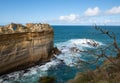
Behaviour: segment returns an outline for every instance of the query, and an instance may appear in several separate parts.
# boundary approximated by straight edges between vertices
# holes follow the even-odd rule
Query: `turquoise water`
[[[79,60],[80,59],[85,61],[94,60],[96,57],[89,54],[85,54],[77,50],[78,51],[70,50],[74,48],[75,48],[83,51],[87,49],[95,49],[95,48],[107,45],[107,44],[111,43],[112,40],[106,36],[102,34],[101,33],[101,32],[95,30],[93,26],[52,26],[54,29],[54,43],[58,48],[58,49],[62,51],[62,54],[58,55],[55,55],[56,58],[53,59],[49,62],[44,65],[40,66],[39,65],[28,69],[28,72],[24,72],[24,70],[16,72],[10,73],[12,74],[5,75],[0,77],[0,83],[37,83],[37,80],[42,76],[54,76],[56,79],[56,83],[65,83],[70,79],[71,79],[75,76],[77,72],[81,72],[88,68],[85,67],[88,67],[94,69],[96,66],[96,64],[89,65],[88,65],[84,63],[80,63],[78,62]],[[101,26],[101,28],[103,28],[107,30],[113,31],[116,35],[117,37],[117,41],[120,42],[120,34],[119,29],[120,31],[120,26]],[[96,47],[89,45],[92,44],[95,43],[99,45]],[[102,64],[102,58],[97,64],[100,65]],[[89,44],[88,44],[88,42],[91,43]]]

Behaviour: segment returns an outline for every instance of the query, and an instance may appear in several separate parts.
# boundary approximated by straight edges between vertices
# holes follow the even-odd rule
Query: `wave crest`
[[[63,53],[58,56],[57,57],[56,55],[57,59],[63,60],[66,65],[70,66],[74,66],[72,63],[76,64],[74,63],[78,62],[79,59],[77,58],[83,59],[81,57],[82,51],[86,50],[88,48],[96,48],[104,44],[101,42],[96,41],[92,39],[70,39],[72,40],[68,40],[68,41],[55,44],[58,48],[58,50],[59,48],[62,52]]]

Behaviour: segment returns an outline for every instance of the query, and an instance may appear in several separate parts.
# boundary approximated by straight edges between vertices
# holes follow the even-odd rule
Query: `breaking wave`
[[[82,58],[82,51],[83,51],[89,48],[89,49],[92,48],[96,48],[102,45],[103,45],[103,43],[96,41],[92,39],[72,39],[70,40],[69,40],[65,42],[56,43],[55,46],[57,46],[59,50],[61,50],[62,53],[59,55],[55,55],[55,58],[53,59],[50,60],[52,61],[45,63],[47,64],[42,65],[38,65],[28,69],[15,72],[5,75],[1,76],[0,79],[0,83],[15,83],[13,82],[26,83],[30,82],[32,83],[36,83],[39,78],[39,77],[43,76],[47,76],[48,75],[48,71],[55,70],[57,71],[58,69],[60,72],[60,67],[62,66],[59,66],[64,64],[70,67],[73,67],[75,63],[77,64],[78,58],[78,56],[81,60]],[[56,72],[51,73],[54,75],[58,75],[60,74],[55,74]],[[72,64],[73,62],[74,64]]]
[[[102,45],[103,45],[103,43],[90,39],[72,39],[66,42],[59,43],[55,44],[58,48],[58,49],[62,51],[62,54],[58,55],[60,56],[56,56],[57,58],[58,59],[63,60],[66,65],[70,66],[74,66],[72,63],[76,64],[74,63],[76,62],[80,59],[77,58],[80,58],[83,51],[87,49],[88,48],[96,48]]]

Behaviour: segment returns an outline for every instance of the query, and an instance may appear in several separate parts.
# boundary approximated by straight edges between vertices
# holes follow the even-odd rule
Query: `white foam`
[[[102,45],[103,45],[103,43],[96,41],[92,39],[70,39],[72,40],[68,40],[68,41],[55,44],[57,46],[61,48],[70,47],[86,47],[91,48],[96,46],[92,46],[95,44],[98,45],[96,47]]]
[[[47,70],[51,67],[53,67],[61,63],[60,62],[60,61],[55,60],[51,60],[51,61],[47,63],[44,65],[40,66],[36,66],[28,69],[29,71],[25,73],[24,72],[23,74],[24,70],[16,72],[11,73],[6,75],[6,78],[7,76],[9,80],[3,82],[5,83],[9,83],[11,81],[10,78],[13,78],[15,80],[19,78],[21,73],[23,73],[22,77],[31,77],[29,76],[33,77],[34,75],[38,75],[39,77],[42,76],[47,75]],[[0,76],[0,83],[3,81],[3,80]]]
[[[2,83],[3,79],[0,79],[0,83]]]
[[[7,81],[3,81],[5,82],[0,82],[3,83],[11,83]]]
[[[57,55],[54,56],[58,59],[51,60],[51,61],[46,63],[45,65],[37,66],[33,67],[28,69],[29,71],[25,73],[24,74],[24,70],[16,72],[14,72],[10,74],[7,75],[8,78],[14,78],[14,80],[16,80],[20,78],[21,76],[21,72],[22,74],[23,79],[25,77],[30,77],[31,75],[31,78],[35,76],[33,75],[38,76],[42,76],[47,75],[47,71],[52,67],[54,67],[61,63],[61,61],[65,63],[66,65],[71,66],[75,66],[73,65],[78,63],[75,63],[78,61],[81,56],[82,56],[80,51],[78,50],[84,50],[88,48],[93,48],[98,47],[104,44],[101,44],[103,43],[90,39],[70,39],[72,40],[68,40],[68,41],[55,44],[58,48],[59,49],[63,52],[61,53],[63,54]],[[0,77],[0,83],[3,81],[3,78]],[[5,81],[2,83],[8,83],[11,81],[7,80],[9,81]],[[93,46],[93,44],[97,44],[97,46]],[[73,62],[74,64],[72,64]]]
[[[59,64],[60,62],[55,60],[51,60],[53,61],[46,63],[46,64],[39,67],[40,70],[43,71],[47,71],[50,67],[54,66],[53,67]]]
[[[94,47],[92,46],[93,44],[98,44],[98,45],[101,45],[103,43],[97,42],[97,41],[91,39],[73,39],[69,41],[75,45],[78,46],[80,45],[84,47]],[[89,44],[89,43],[91,43]],[[90,45],[90,44],[92,44]]]
[[[74,63],[77,62],[81,56],[81,51],[83,51],[88,48],[95,48],[100,46],[103,45],[102,43],[91,39],[70,39],[72,40],[68,40],[68,41],[55,44],[62,52],[63,53],[58,56],[55,56],[59,59],[64,61],[62,62],[66,62],[64,63],[69,66],[74,66],[72,63],[76,64]]]

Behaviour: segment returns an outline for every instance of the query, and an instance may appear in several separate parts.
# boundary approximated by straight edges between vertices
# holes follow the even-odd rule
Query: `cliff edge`
[[[11,24],[4,26],[3,25],[0,29],[0,75],[11,72],[12,71],[18,70],[20,69],[24,69],[28,67],[32,66],[38,63],[39,62],[44,62],[49,60],[52,55],[53,44],[54,32],[52,28],[49,24],[40,24],[28,23],[24,26],[25,25],[12,23]]]

